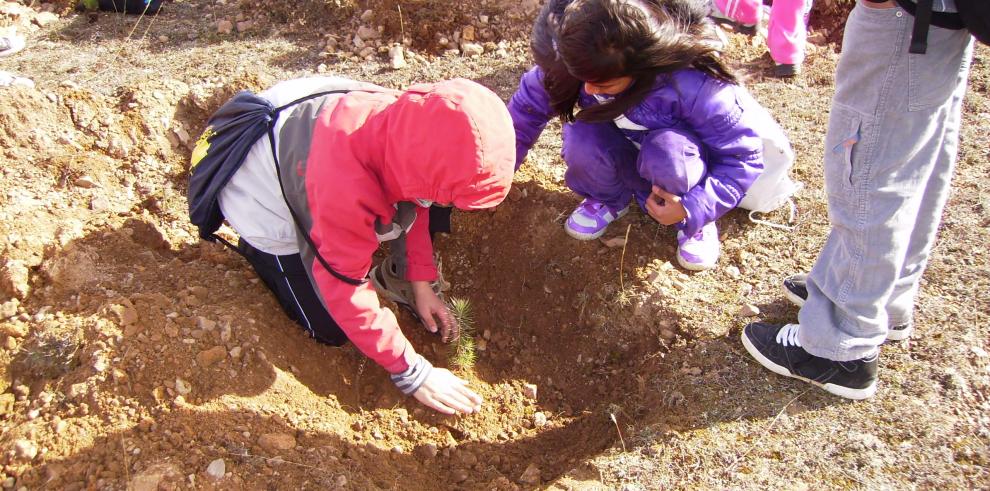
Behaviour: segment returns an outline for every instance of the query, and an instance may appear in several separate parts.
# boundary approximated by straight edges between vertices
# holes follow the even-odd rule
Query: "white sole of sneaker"
[[[710,270],[715,268],[717,263],[705,264],[701,264],[686,262],[679,253],[676,254],[678,263],[682,268],[692,271],[701,271]]]
[[[861,389],[854,389],[827,383],[823,384],[807,378],[794,374],[787,368],[777,364],[765,357],[749,340],[745,333],[745,328],[741,335],[742,342],[747,351],[756,361],[769,370],[779,375],[797,379],[819,387],[828,392],[834,395],[853,400],[863,400],[872,397],[876,391],[876,382],[865,388]]]
[[[888,329],[887,340],[890,341],[902,341],[908,339],[911,335],[913,331],[913,326],[908,326],[907,328],[899,330]]]
[[[608,227],[608,225],[593,233],[584,233],[574,230],[567,226],[565,221],[564,228],[565,232],[571,237],[583,241],[593,240],[599,238],[604,234]],[[616,216],[609,224],[613,223],[627,214],[629,210],[628,206],[616,214]]]

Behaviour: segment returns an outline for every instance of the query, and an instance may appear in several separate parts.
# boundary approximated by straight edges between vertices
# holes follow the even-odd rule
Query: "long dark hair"
[[[725,82],[737,83],[737,79],[718,57],[712,22],[707,17],[710,9],[706,0],[552,0],[547,2],[534,27],[532,46],[535,61],[544,70],[544,85],[549,95],[554,112],[565,121],[610,121],[640,102],[652,88],[658,75],[690,67],[697,69]],[[575,115],[575,108],[583,82],[601,82],[624,76],[632,77],[633,81],[628,89],[608,102],[583,109]]]

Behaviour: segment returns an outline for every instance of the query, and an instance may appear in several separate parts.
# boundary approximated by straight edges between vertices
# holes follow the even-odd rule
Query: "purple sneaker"
[[[589,198],[582,201],[566,221],[564,228],[568,235],[579,240],[592,240],[602,236],[605,230],[610,223],[626,214],[629,208],[628,206],[618,211],[614,211],[603,203]]]
[[[700,271],[715,268],[720,252],[720,244],[716,224],[712,222],[706,225],[692,237],[688,237],[679,231],[677,235],[678,244],[677,255],[678,262],[683,268],[693,271]]]

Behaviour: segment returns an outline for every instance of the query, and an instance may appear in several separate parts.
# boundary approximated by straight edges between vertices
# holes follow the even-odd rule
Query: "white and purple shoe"
[[[677,253],[677,259],[680,265],[687,270],[698,271],[713,269],[716,265],[720,254],[720,245],[717,228],[715,222],[711,222],[702,227],[702,229],[693,236],[689,237],[685,236],[680,230],[677,235],[678,246]]]
[[[613,210],[602,202],[588,198],[582,201],[567,220],[564,227],[567,234],[578,240],[591,240],[601,237],[609,224],[627,213],[629,209],[628,205],[620,210]]]

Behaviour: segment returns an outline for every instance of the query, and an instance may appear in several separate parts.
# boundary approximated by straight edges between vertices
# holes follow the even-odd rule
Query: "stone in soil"
[[[201,367],[209,367],[225,359],[227,355],[226,349],[222,346],[215,346],[207,350],[202,351],[196,355],[197,364]]]
[[[25,439],[19,439],[14,442],[13,448],[15,456],[19,459],[27,461],[31,461],[37,456],[38,452],[37,446],[33,441]]]
[[[530,399],[537,400],[537,394],[538,390],[537,385],[533,384],[527,384],[529,383],[523,385],[522,391],[524,396]]]
[[[220,479],[224,477],[226,473],[226,467],[225,462],[221,457],[220,459],[216,459],[210,463],[206,470],[206,472],[211,478],[216,479]]]
[[[0,269],[0,292],[5,293],[12,297],[23,299],[27,296],[30,290],[28,281],[29,271],[24,261],[18,260],[8,260]]]
[[[296,445],[296,439],[291,435],[280,433],[268,433],[260,436],[258,440],[258,445],[268,452],[275,453],[293,449]]]
[[[541,471],[535,464],[531,463],[525,470],[519,478],[519,482],[523,484],[532,485],[536,485],[540,483],[540,477]]]
[[[746,304],[741,307],[738,313],[739,317],[751,317],[756,316],[760,314],[760,309],[754,305]]]

